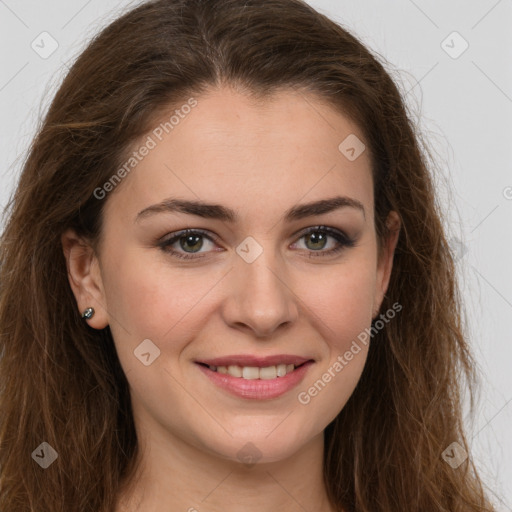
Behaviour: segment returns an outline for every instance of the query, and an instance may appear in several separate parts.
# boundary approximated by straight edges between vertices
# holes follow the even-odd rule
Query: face
[[[186,444],[225,459],[275,461],[289,457],[315,439],[343,408],[361,376],[368,349],[361,336],[378,311],[389,280],[397,232],[385,242],[383,254],[378,259],[372,178],[368,151],[361,152],[362,130],[343,116],[313,97],[290,91],[281,92],[259,105],[231,89],[219,89],[197,98],[197,104],[161,141],[152,130],[133,147],[135,151],[150,136],[156,144],[106,199],[101,247],[96,254],[80,247],[71,231],[62,238],[70,272],[70,282],[81,310],[93,305],[97,313],[88,323],[99,330],[109,324],[120,361],[128,380],[137,428],[160,433],[167,439]],[[355,152],[340,143],[349,137]],[[391,214],[389,221],[397,228],[397,217]]]

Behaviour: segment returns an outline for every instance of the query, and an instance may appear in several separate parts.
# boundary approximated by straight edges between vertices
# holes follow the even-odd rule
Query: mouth
[[[258,358],[251,356],[233,356],[195,362],[203,373],[216,385],[232,394],[243,398],[264,399],[275,398],[287,392],[297,385],[304,377],[309,368],[315,360],[296,356],[277,355],[263,358]]]
[[[288,364],[281,364],[263,367],[251,366],[243,366],[237,365],[221,366],[207,365],[203,363],[198,363],[201,365],[207,367],[212,371],[222,374],[229,375],[236,378],[242,378],[248,380],[267,380],[284,377],[306,363],[298,364],[300,365]]]

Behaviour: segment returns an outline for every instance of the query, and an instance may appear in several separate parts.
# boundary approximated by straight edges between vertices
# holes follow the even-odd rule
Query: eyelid
[[[201,234],[215,242],[220,242],[220,237],[216,235],[212,232],[201,228],[185,228],[175,232],[169,233],[158,239],[156,243],[164,243],[167,241],[179,238],[188,234],[193,234],[197,233]],[[313,225],[300,230],[291,235],[294,238],[301,237],[315,230],[321,231],[325,231],[330,233],[339,234],[345,237],[347,241],[353,239],[347,233],[340,229],[322,225]]]
[[[317,252],[319,256],[334,254],[345,248],[355,247],[357,237],[351,237],[343,230],[323,225],[315,225],[301,230],[293,236],[298,239],[296,243],[305,236],[318,231],[323,232],[338,242],[338,246],[333,249],[322,251],[323,250],[315,251],[308,251],[313,255]]]
[[[199,228],[187,228],[170,233],[168,233],[162,237],[157,240],[157,243],[165,243],[171,240],[178,239],[183,236],[190,234],[201,234],[210,239],[216,242],[220,241],[220,237],[209,231]]]
[[[186,228],[181,230],[168,234],[158,240],[156,244],[164,251],[177,258],[187,260],[201,259],[208,256],[209,252],[219,252],[217,251],[210,251],[203,253],[184,253],[168,248],[175,243],[181,238],[190,234],[199,234],[213,242],[218,244],[221,238],[209,231],[199,228]],[[336,240],[338,244],[335,248],[327,250],[309,251],[311,257],[320,257],[333,255],[345,248],[354,247],[356,239],[349,236],[343,230],[323,225],[314,225],[301,229],[293,235],[296,244],[300,239],[309,234],[318,231],[323,231]]]
[[[341,229],[328,226],[324,225],[316,225],[301,229],[293,235],[291,236],[295,237],[301,237],[311,232],[318,231],[324,231],[331,234],[335,234],[344,236],[348,240],[351,238]]]

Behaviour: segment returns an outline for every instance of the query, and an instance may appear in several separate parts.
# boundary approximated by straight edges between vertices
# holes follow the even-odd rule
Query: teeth
[[[243,375],[243,368],[235,365],[231,365],[227,367],[227,373],[232,376],[235,377],[242,377]]]
[[[250,380],[254,379],[258,379],[260,371],[258,367],[243,367],[242,372],[242,378]]]
[[[262,379],[273,379],[277,377],[277,367],[275,366],[269,366],[271,367],[267,367],[259,369],[259,378]]]
[[[292,372],[296,367],[292,364],[287,365],[285,364],[281,364],[262,368],[256,367],[243,367],[235,365],[225,366],[209,366],[210,370],[223,374],[227,374],[234,377],[243,378],[249,380],[259,379],[266,380],[273,379],[277,377],[283,377],[287,374]]]
[[[283,364],[281,364],[276,367],[277,369],[277,375],[278,377],[282,377],[286,375],[288,371],[287,368],[288,368],[287,365]]]

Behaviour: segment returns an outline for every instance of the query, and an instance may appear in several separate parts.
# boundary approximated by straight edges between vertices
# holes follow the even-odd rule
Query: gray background
[[[377,0],[309,0],[310,4],[357,35],[372,49],[391,63],[388,68],[406,95],[413,116],[434,151],[439,168],[436,172],[439,196],[447,211],[446,224],[458,262],[462,288],[467,306],[467,324],[471,342],[482,376],[480,399],[476,417],[467,423],[472,452],[487,485],[497,493],[497,509],[512,512],[512,344],[510,322],[512,318],[512,184],[511,154],[512,150],[512,0],[457,1],[393,0],[385,2]],[[32,136],[67,68],[91,37],[123,11],[139,2],[104,0],[43,1],[27,0],[0,0],[0,153],[0,208],[4,207],[15,183]],[[39,53],[51,50],[51,40],[39,35],[46,30],[59,45],[51,56],[43,59],[30,45],[39,44]]]

